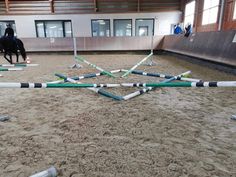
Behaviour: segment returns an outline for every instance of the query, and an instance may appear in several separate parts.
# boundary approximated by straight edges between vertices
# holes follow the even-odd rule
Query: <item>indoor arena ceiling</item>
[[[64,14],[95,13],[110,13],[131,12],[154,12],[165,11],[180,10],[180,5],[181,0],[35,0],[31,1],[27,0],[0,0],[0,14],[48,14],[52,13],[59,14]]]

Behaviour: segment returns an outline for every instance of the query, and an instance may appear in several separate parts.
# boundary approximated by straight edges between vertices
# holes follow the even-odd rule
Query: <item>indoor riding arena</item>
[[[0,173],[0,177],[236,177],[236,0],[67,0],[17,0],[0,0]]]

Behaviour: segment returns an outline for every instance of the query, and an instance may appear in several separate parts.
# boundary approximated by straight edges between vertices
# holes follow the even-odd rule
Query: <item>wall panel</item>
[[[53,1],[47,0],[36,0],[32,1],[26,0],[9,0],[9,12],[7,13],[5,5],[1,7],[4,14],[48,14],[52,13],[59,14],[75,14],[86,13],[84,14],[93,13],[116,13],[127,12],[154,12],[180,10],[180,0],[51,0]],[[4,0],[0,0],[0,2],[4,4],[5,2]]]
[[[54,0],[54,11],[56,14],[67,13],[72,13],[70,14],[77,13],[93,13],[94,11],[94,0]]]
[[[146,50],[151,50],[151,37],[78,37],[76,38],[77,44],[77,50],[80,51],[123,51]],[[73,51],[73,39],[71,38],[22,38],[21,40],[23,41],[26,49],[26,51],[31,52],[42,52],[40,51],[46,52],[61,51],[59,52],[66,51]],[[161,36],[155,36],[154,39],[154,45],[156,49],[160,47],[160,43],[163,38],[163,36],[159,35]]]
[[[116,13],[123,12],[137,12],[138,6],[138,1],[136,0],[125,0],[127,1],[121,0],[98,0],[97,2],[97,6],[98,12],[106,13],[107,12],[112,12]]]
[[[236,3],[234,0],[226,0],[225,9],[225,13],[224,20],[223,29],[226,30],[236,29],[236,19],[234,20],[233,20],[234,4],[235,3]]]
[[[233,31],[215,32],[198,32],[191,36],[187,38],[182,35],[175,35],[165,36],[162,48],[165,50],[190,56],[196,57],[202,59],[208,60],[236,67],[236,43],[232,42],[236,34],[236,30],[231,30]]]
[[[9,9],[8,14],[41,14],[50,13],[50,5],[49,1],[45,0],[40,0],[42,1],[9,1]]]
[[[163,11],[170,10],[168,11],[173,10],[180,10],[180,0],[155,0],[157,1],[149,0],[140,0],[140,11]]]

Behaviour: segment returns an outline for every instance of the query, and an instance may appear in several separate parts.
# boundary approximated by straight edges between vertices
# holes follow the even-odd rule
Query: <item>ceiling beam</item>
[[[137,0],[137,12],[140,12],[140,0]]]
[[[9,10],[9,0],[5,0],[6,11],[8,14]]]
[[[49,0],[50,4],[50,9],[51,13],[54,13],[55,12],[54,7],[54,0]]]
[[[97,0],[94,0],[94,12],[97,12],[98,11],[97,4]]]

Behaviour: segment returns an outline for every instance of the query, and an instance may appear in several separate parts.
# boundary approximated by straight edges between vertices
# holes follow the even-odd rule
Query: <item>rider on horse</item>
[[[27,56],[25,51],[23,42],[19,39],[17,39],[14,35],[14,31],[11,26],[12,25],[8,24],[6,30],[5,28],[5,33],[3,37],[0,38],[0,49],[3,53],[4,51],[4,57],[8,62],[12,64],[12,54],[15,54],[16,56],[16,62],[18,62],[18,51],[20,51],[20,53],[24,61],[26,60]],[[10,57],[7,57],[8,56]]]
[[[14,31],[11,26],[11,24],[7,24],[6,26],[8,27],[5,29],[5,32],[3,38],[5,38],[15,41],[14,32]],[[0,51],[3,52],[3,50],[1,47]]]
[[[14,41],[14,43],[18,49],[18,43],[17,45],[16,39],[17,39],[14,34],[14,31],[10,23],[6,25],[8,27],[5,29],[4,38],[6,38],[10,40]]]
[[[9,39],[13,41],[14,41],[14,42],[18,48],[16,40],[16,37],[14,35],[14,31],[11,25],[12,24],[7,24],[7,29],[6,27],[4,37]]]
[[[9,37],[14,38],[14,31],[9,23],[8,25],[7,23],[7,28],[5,30],[5,34],[4,35],[5,37]]]

